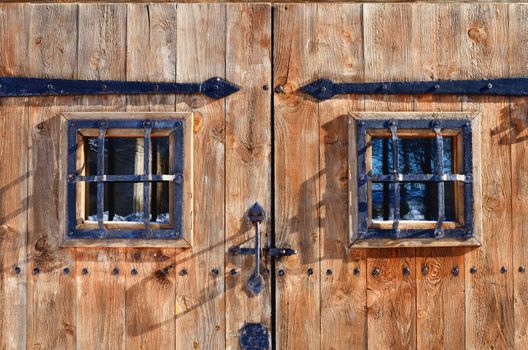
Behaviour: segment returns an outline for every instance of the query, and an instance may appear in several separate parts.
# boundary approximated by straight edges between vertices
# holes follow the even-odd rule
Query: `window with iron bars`
[[[355,129],[357,157],[356,171],[357,221],[353,241],[384,240],[410,240],[414,239],[431,241],[444,240],[467,240],[474,236],[473,120],[469,118],[456,118],[406,119],[404,113],[399,118],[391,118],[389,113],[386,119],[352,119]]]
[[[67,240],[84,239],[115,239],[178,240],[184,237],[183,213],[184,209],[184,170],[184,139],[185,119],[86,119],[68,119],[67,124],[67,142],[68,146],[67,167]]]

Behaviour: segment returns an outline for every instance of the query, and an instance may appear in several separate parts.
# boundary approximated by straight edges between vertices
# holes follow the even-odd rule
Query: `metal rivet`
[[[320,89],[321,92],[326,92],[327,88],[324,86],[323,85]]]
[[[105,121],[100,121],[99,124],[99,126],[103,128],[107,126],[109,124]]]
[[[491,89],[493,87],[492,83],[488,83],[487,86],[488,89]]]
[[[68,180],[72,181],[75,180],[76,176],[75,174],[69,174],[68,176]]]
[[[410,271],[409,267],[405,266],[402,270],[403,275],[407,276],[410,275]]]
[[[454,267],[452,270],[452,274],[455,276],[458,276],[459,274],[459,269],[458,267]]]
[[[421,270],[421,271],[423,275],[427,275],[429,271],[429,270],[428,266],[424,265]]]
[[[327,269],[326,271],[326,275],[330,276],[331,274],[332,276],[333,272],[331,269]]]
[[[68,234],[68,236],[73,236],[74,234],[74,232],[73,231],[69,231]]]
[[[262,89],[265,91],[269,90],[269,86],[268,85],[264,85],[263,84]]]
[[[33,274],[36,275],[40,273],[40,269],[38,268],[34,268],[33,270]]]
[[[131,275],[135,275],[134,276],[138,274],[138,272],[136,268],[133,268],[131,271]]]
[[[82,270],[82,274],[85,275],[87,275],[89,272],[87,268],[83,268]]]
[[[157,83],[154,87],[154,90],[157,91],[161,88],[160,87]]]
[[[284,276],[285,274],[285,270],[283,269],[279,269],[278,272],[279,277],[280,276]]]
[[[70,273],[70,268],[66,267],[63,269],[63,273],[66,275]]]
[[[397,122],[395,121],[391,121],[387,124],[391,127],[392,126],[397,126]]]
[[[17,266],[14,270],[16,274],[20,274],[21,272],[21,268]]]
[[[284,90],[283,86],[279,84],[279,86],[278,84],[275,88],[275,92],[277,93],[281,93],[285,91]]]
[[[508,270],[506,266],[502,266],[500,270],[501,273],[506,273]]]
[[[382,84],[381,88],[384,90],[387,90],[388,89],[388,85],[386,84]]]
[[[118,269],[117,267],[112,270],[112,275],[118,275],[120,271],[119,268]]]
[[[307,273],[308,277],[309,276],[313,275],[313,269],[312,268],[308,268]]]
[[[526,271],[525,266],[520,266],[518,270],[519,272],[524,273]]]
[[[440,84],[435,84],[434,88],[437,90],[440,89]]]
[[[213,268],[211,272],[212,275],[214,276],[218,276],[219,272],[219,269],[217,268]]]
[[[477,268],[474,266],[473,265],[470,269],[470,273],[473,274],[475,274],[477,272]]]
[[[357,276],[358,275],[360,274],[360,269],[358,268],[354,268],[353,273],[353,274]]]
[[[162,273],[165,275],[168,275],[170,271],[171,270],[167,267],[162,269]]]
[[[141,253],[138,251],[137,251],[133,254],[133,258],[136,260],[139,260],[141,257]]]
[[[49,90],[53,90],[54,88],[55,87],[51,84],[47,85],[47,87]]]
[[[107,90],[107,85],[106,84],[102,84],[101,86],[102,90]]]
[[[230,270],[230,275],[233,276],[237,274],[237,270],[234,268]]]
[[[180,173],[176,173],[174,177],[174,179],[175,183],[180,184],[183,182],[183,175]]]
[[[182,276],[184,276],[188,275],[188,273],[187,269],[183,268],[180,272],[181,277]]]
[[[149,121],[145,121],[144,123],[144,127],[148,127],[147,128],[152,126],[152,123]]]
[[[37,129],[40,131],[44,130],[44,123],[40,123],[37,125]]]
[[[376,267],[372,270],[371,274],[375,276],[378,276],[380,273],[380,269],[377,267]]]
[[[269,275],[270,272],[268,268],[264,268],[262,271],[262,274],[265,276]]]

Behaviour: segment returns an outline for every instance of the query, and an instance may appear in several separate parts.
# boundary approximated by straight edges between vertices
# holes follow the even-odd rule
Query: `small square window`
[[[99,118],[75,117],[83,114],[75,114],[67,117],[67,142],[68,146],[67,165],[67,228],[66,241],[93,240],[108,242],[123,242],[127,240],[161,241],[180,240],[191,233],[191,218],[185,215],[189,207],[190,177],[192,166],[186,159],[189,155],[190,136],[188,131],[193,127],[185,125],[191,118],[162,118],[153,116],[144,119],[132,118],[125,119],[123,114],[119,113],[112,118]]]
[[[474,154],[479,142],[474,142],[474,132],[478,127],[478,121],[466,115],[455,116],[447,114],[432,113],[429,118],[417,118],[411,114],[358,113],[351,120],[353,138],[349,141],[355,145],[356,167],[351,166],[353,193],[357,198],[356,207],[353,214],[352,235],[353,244],[368,247],[397,246],[449,245],[480,245],[480,228],[475,219],[475,194],[479,186],[479,176],[475,176]]]

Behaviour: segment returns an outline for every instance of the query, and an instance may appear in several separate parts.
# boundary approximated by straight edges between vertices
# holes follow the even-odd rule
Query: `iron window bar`
[[[72,120],[68,121],[67,208],[67,225],[68,239],[129,239],[133,238],[158,239],[183,239],[183,200],[184,124],[184,120],[155,120],[151,121],[133,120],[86,120]],[[105,197],[104,184],[115,182],[130,182],[143,184],[143,229],[114,228],[110,229],[105,226],[104,217],[104,201]],[[144,152],[143,175],[105,175],[105,143],[107,131],[114,128],[125,129],[144,129]],[[157,182],[167,182],[173,184],[172,198],[173,202],[171,214],[172,222],[169,228],[159,228],[153,229],[150,220],[150,185]],[[173,165],[171,174],[154,175],[150,173],[150,154],[152,150],[151,139],[152,129],[171,129],[173,154],[169,154]],[[78,182],[96,183],[97,189],[97,229],[77,227],[76,217],[77,195],[76,186]],[[97,146],[97,175],[85,176],[77,175],[77,135],[81,129],[98,129]]]
[[[472,136],[471,121],[465,120],[447,119],[449,120],[391,120],[357,120],[357,147],[358,195],[358,223],[359,239],[396,238],[467,238],[473,235],[473,194],[472,171]],[[437,216],[434,229],[424,229],[400,228],[401,221],[400,204],[400,187],[402,182],[436,182],[438,195]],[[398,129],[428,129],[433,131],[435,135],[436,152],[435,156],[436,166],[434,170],[435,174],[400,174],[399,169]],[[369,227],[368,188],[371,182],[392,183],[393,207],[393,222],[392,229],[385,229]],[[367,143],[367,132],[373,129],[381,129],[390,131],[390,140],[392,147],[392,174],[375,175],[367,174]],[[444,228],[445,216],[445,185],[447,181],[463,183],[464,210],[464,227]],[[462,174],[445,174],[444,169],[443,158],[444,154],[442,129],[461,129],[463,159]]]

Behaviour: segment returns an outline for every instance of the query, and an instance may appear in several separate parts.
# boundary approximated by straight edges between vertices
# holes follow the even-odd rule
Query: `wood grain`
[[[96,250],[90,247],[76,248],[76,276],[78,276],[77,293],[77,348],[123,348],[125,339],[125,273],[125,252],[118,249],[108,249]],[[126,76],[126,23],[127,5],[106,4],[88,5],[80,4],[78,11],[78,76],[82,79],[108,79],[123,80]],[[118,111],[124,109],[126,98],[122,96],[83,96],[76,111],[89,112]],[[99,339],[96,345],[94,339]]]
[[[528,288],[528,281],[527,274],[520,271],[521,266],[526,268],[528,261],[528,248],[526,244],[526,233],[528,226],[525,214],[528,210],[527,201],[527,179],[528,169],[526,160],[528,156],[528,146],[526,142],[528,119],[528,104],[525,98],[510,98],[510,128],[512,189],[512,230],[513,264],[511,268],[513,272],[514,292],[513,296],[514,318],[514,348],[519,349],[528,348],[528,296],[526,292]],[[509,76],[525,75],[528,70],[528,6],[524,4],[510,4],[508,8],[509,32]]]
[[[465,321],[464,278],[466,271],[464,263],[464,248],[422,248],[416,250],[417,286],[417,348],[439,349],[444,348],[465,348]],[[418,25],[413,58],[416,78],[423,80],[448,79],[460,79],[460,64],[461,46],[459,38],[461,27],[459,5],[420,4],[413,8],[413,18]],[[460,96],[429,96],[416,98],[414,110],[433,111],[459,112],[462,106]],[[458,276],[452,274],[453,268],[458,268]]]
[[[176,338],[176,349],[202,348],[211,349],[225,348],[225,286],[224,282],[225,244],[225,102],[196,95],[194,96],[177,96],[176,107],[178,111],[197,111],[194,123],[194,149],[195,155],[193,163],[195,175],[194,186],[194,240],[192,249],[178,251],[176,258],[178,273],[176,280],[176,293],[175,308],[176,326],[175,333],[184,335]],[[216,76],[225,78],[226,26],[226,9],[224,5],[208,4],[186,5],[178,5],[177,22],[177,81],[182,82],[200,81]]]
[[[362,110],[364,105],[363,96],[352,95],[334,100],[319,103],[318,113],[320,123],[319,134],[319,165],[321,174],[319,200],[320,209],[321,299],[321,349],[357,349],[366,347],[366,251],[361,249],[349,249],[348,192],[349,145],[348,128],[348,112]],[[348,4],[317,4],[317,57],[319,76],[335,80],[362,81],[364,76],[363,46],[362,39],[362,5]],[[355,273],[353,269],[359,269],[359,273]]]
[[[70,349],[76,342],[76,286],[74,273],[64,274],[63,269],[72,266],[73,261],[72,250],[58,249],[65,224],[65,206],[63,200],[64,190],[62,186],[65,176],[59,169],[65,153],[60,150],[60,118],[58,114],[75,106],[77,102],[77,97],[38,97],[29,99],[29,161],[28,170],[30,174],[28,186],[29,209],[28,226],[28,270],[32,271],[28,281],[28,305],[27,346],[33,348]],[[56,78],[77,78],[77,36],[70,35],[77,32],[77,5],[30,5],[28,74],[37,77],[48,76]],[[60,23],[61,25],[49,25],[53,23]]]
[[[276,268],[285,270],[285,275],[276,277],[276,296],[277,304],[276,327],[277,347],[283,349],[295,348],[312,349],[320,349],[320,279],[319,184],[320,180],[319,163],[319,123],[317,103],[313,100],[307,99],[295,90],[317,76],[317,7],[313,5],[288,5],[276,6],[274,29],[274,86],[282,85],[284,93],[275,95],[274,123],[275,149],[275,240],[278,247],[289,247],[298,250],[299,254],[285,258],[278,262]],[[309,275],[308,268],[314,273]]]
[[[254,247],[254,229],[247,218],[247,211],[255,202],[259,202],[266,211],[267,218],[261,226],[261,245],[266,246],[272,232],[270,225],[271,207],[271,52],[271,7],[267,4],[227,5],[227,24],[226,79],[243,86],[242,90],[226,99],[226,236],[226,249],[235,245]],[[255,258],[251,255],[226,255],[226,348],[237,349],[239,342],[239,330],[247,323],[260,323],[271,329],[271,307],[270,258],[264,258],[260,268],[265,278],[266,287],[260,295],[253,296],[246,286],[247,280],[255,268]],[[230,274],[233,269],[237,274]]]
[[[175,331],[175,320],[174,316],[176,283],[175,281],[176,249],[167,249],[169,245],[164,248],[127,250],[126,293],[126,319],[125,348],[130,349],[143,349],[148,348],[167,349],[175,347],[176,338],[180,336]],[[127,14],[126,74],[128,80],[153,81],[176,81],[177,4],[129,4]],[[127,96],[127,111],[171,112],[175,110],[175,95],[150,96],[146,95]],[[183,220],[188,220],[193,217],[186,213]],[[192,133],[185,132],[186,142]],[[137,275],[130,274],[133,268],[137,271]],[[186,128],[192,128],[192,122],[185,125]],[[190,165],[187,160],[185,167],[186,171]],[[193,181],[190,176],[184,180]]]
[[[28,118],[27,99],[0,99],[0,161],[3,165],[0,169],[0,315],[0,349],[20,349],[26,347],[26,325],[27,257],[26,243],[27,237],[27,191],[28,177],[27,158],[28,136],[27,128]],[[0,8],[0,75],[21,75],[27,73],[27,6],[21,6],[2,4]],[[17,267],[21,272],[16,272]]]
[[[411,349],[416,347],[416,269],[415,248],[400,249],[389,248],[380,250],[372,249],[367,252],[367,289],[368,347],[400,349]],[[408,80],[414,78],[412,70],[413,29],[412,4],[365,4],[363,14],[364,32],[365,62],[369,62],[365,67],[365,81],[401,80]],[[374,111],[411,111],[413,107],[413,96],[365,96],[365,110]],[[380,268],[380,275],[376,276],[370,274],[375,267]],[[409,268],[410,276],[404,276],[402,272],[403,267]]]
[[[483,209],[484,245],[478,249],[466,252],[465,265],[469,267],[476,266],[479,271],[475,274],[470,274],[466,280],[466,348],[513,348],[513,277],[512,273],[511,196],[511,179],[510,150],[508,130],[510,123],[507,99],[502,97],[469,97],[463,104],[464,110],[477,109],[482,112],[482,154],[487,156],[482,158],[483,180]],[[461,69],[463,78],[475,78],[507,75],[509,68],[504,56],[508,51],[508,11],[506,5],[464,5],[461,8],[461,41],[462,52]],[[500,272],[502,265],[510,269],[505,273]]]

